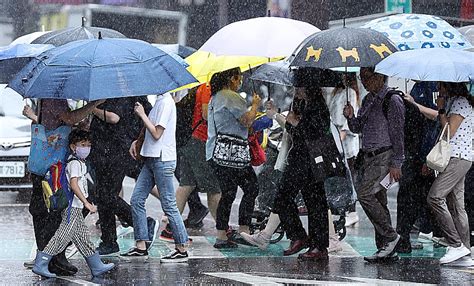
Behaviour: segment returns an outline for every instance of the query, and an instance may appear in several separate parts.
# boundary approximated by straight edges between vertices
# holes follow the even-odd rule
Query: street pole
[[[218,6],[219,4],[218,11],[218,23],[220,29],[228,24],[228,0],[218,0]]]

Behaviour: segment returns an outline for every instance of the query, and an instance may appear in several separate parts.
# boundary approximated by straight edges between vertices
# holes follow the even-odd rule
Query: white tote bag
[[[449,124],[446,124],[443,129],[441,134],[436,144],[427,156],[426,163],[428,167],[440,173],[444,171],[449,163],[451,155],[451,147],[449,143],[450,137]]]

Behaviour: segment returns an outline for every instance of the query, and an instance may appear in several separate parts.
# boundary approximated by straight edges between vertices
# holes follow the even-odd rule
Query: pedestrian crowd
[[[32,174],[34,190],[30,205],[38,254],[29,264],[35,273],[48,277],[74,274],[79,270],[66,259],[66,249],[76,247],[85,258],[94,276],[111,270],[115,265],[102,263],[99,255],[110,255],[120,251],[117,241],[117,230],[132,229],[136,243],[133,248],[120,254],[125,259],[148,258],[148,251],[157,237],[175,243],[175,250],[161,259],[161,263],[188,261],[188,248],[192,241],[185,229],[202,227],[202,220],[210,212],[217,229],[214,247],[219,249],[236,248],[239,244],[267,248],[275,231],[281,226],[290,242],[283,255],[292,255],[306,249],[297,259],[311,261],[328,259],[328,253],[341,250],[338,237],[334,229],[328,191],[328,179],[349,172],[350,196],[355,189],[357,200],[374,227],[377,252],[363,259],[372,263],[397,261],[399,253],[408,253],[423,246],[409,239],[414,228],[426,236],[431,234],[437,243],[447,247],[446,253],[440,260],[440,264],[459,263],[469,259],[473,218],[472,201],[472,105],[468,87],[464,83],[416,82],[410,93],[406,95],[388,86],[386,76],[376,73],[373,68],[361,68],[359,78],[367,94],[361,98],[357,77],[349,72],[332,90],[318,86],[317,82],[294,88],[293,100],[289,112],[283,114],[271,99],[262,104],[262,98],[254,92],[249,107],[246,98],[239,94],[243,79],[239,67],[212,75],[211,82],[190,90],[185,98],[168,93],[157,96],[153,107],[145,97],[112,99],[91,102],[71,112],[66,100],[40,99],[36,112],[26,105],[24,115],[51,130],[63,125],[77,125],[69,135],[68,144],[70,150],[66,168],[67,181],[75,196],[71,206],[59,212],[49,212],[43,201],[42,176]],[[444,129],[448,130],[448,141],[452,151],[448,166],[441,172],[432,171],[427,164],[427,156]],[[145,204],[150,192],[160,199],[166,225],[158,236],[159,222],[146,214]],[[99,213],[101,240],[96,249],[91,242],[83,219],[87,213]],[[384,179],[390,183],[399,182],[396,228],[392,224]],[[137,179],[129,205],[120,195],[125,175]],[[232,229],[229,223],[232,206],[239,188],[243,191],[238,213],[238,229]],[[268,219],[265,228],[258,233],[250,229],[255,213],[263,213]],[[342,216],[348,219],[355,214],[355,200],[351,200]],[[277,144],[263,143],[279,128]],[[303,208],[308,217],[308,231],[304,229],[300,217]],[[200,203],[198,192],[207,194],[208,209]],[[191,210],[187,219],[183,221],[182,214],[187,201]],[[256,202],[259,195],[272,196],[264,204]],[[257,162],[262,146],[266,146],[267,156]],[[94,188],[88,191],[88,178],[93,173]],[[249,147],[249,140],[256,133],[257,144]],[[259,189],[273,185],[272,195]],[[330,161],[332,168],[324,167],[324,161]],[[175,176],[179,182],[178,190],[174,186]],[[116,229],[116,217],[122,226]],[[347,223],[353,226],[358,218]]]

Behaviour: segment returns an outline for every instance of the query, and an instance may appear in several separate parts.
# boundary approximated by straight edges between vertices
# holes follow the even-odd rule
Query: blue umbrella
[[[388,57],[380,62],[376,67],[376,72],[389,76],[424,81],[464,82],[468,82],[474,78],[474,53],[456,49],[432,48],[434,49],[423,49],[411,50],[392,54]]]
[[[472,46],[462,34],[441,18],[436,16],[420,14],[398,14],[372,20],[361,27],[368,28],[378,31],[382,33],[395,43],[397,47],[400,51],[423,48],[457,48],[461,49]]]
[[[88,101],[101,99],[156,94],[161,94],[196,81],[194,77],[180,64],[166,53],[146,42],[132,39],[106,38],[102,39],[99,35],[99,39],[91,39],[72,42],[45,52],[34,59],[16,75],[8,85],[22,96],[32,98],[63,98]]]
[[[19,71],[34,57],[49,49],[54,48],[54,45],[32,44],[16,44],[14,45],[0,47],[0,83],[8,83],[18,71]]]

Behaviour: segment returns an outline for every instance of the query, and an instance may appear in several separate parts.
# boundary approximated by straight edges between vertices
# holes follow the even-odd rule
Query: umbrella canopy
[[[7,46],[3,47],[0,47],[0,83],[8,83],[14,76],[18,72],[31,60],[31,58],[36,56],[49,49],[54,48],[54,45],[27,44],[15,44]]]
[[[474,25],[468,25],[470,26],[466,26],[459,28],[458,29],[459,32],[464,35],[464,37],[472,44],[470,45],[474,44]]]
[[[207,40],[199,50],[209,52],[218,56],[223,55],[256,56],[270,58],[286,57],[290,55],[304,39],[310,35],[320,31],[318,28],[305,22],[285,18],[275,17],[260,17],[232,23],[222,28]]]
[[[377,30],[385,35],[396,44],[400,51],[423,48],[458,48],[462,49],[471,46],[471,45],[462,34],[441,18],[436,16],[420,14],[397,14],[373,20],[361,27]]]
[[[337,72],[326,69],[311,68],[297,69],[290,69],[290,62],[287,58],[286,60],[268,63],[263,64],[254,71],[250,77],[251,80],[260,81],[269,83],[295,87],[311,85],[317,83],[317,85],[327,87],[335,86],[342,81],[341,75]]]
[[[153,45],[162,50],[170,54],[175,54],[181,57],[181,58],[185,58],[196,52],[196,49],[195,49],[191,47],[178,44],[153,44]]]
[[[290,67],[336,68],[343,67],[367,67],[374,66],[383,59],[397,50],[390,40],[382,34],[374,30],[359,28],[349,28],[346,27],[342,28],[332,29],[316,33],[307,38],[304,43],[295,53],[295,58],[290,62]]]
[[[10,87],[25,97],[38,98],[63,98],[88,101],[100,99],[155,94],[161,94],[195,81],[195,80],[183,66],[166,53],[143,41],[128,39],[104,39],[95,39],[76,41],[47,51],[31,61],[25,68],[20,71],[10,83]]]
[[[156,44],[151,44],[155,47],[165,52],[175,59],[178,62],[185,67],[187,67],[189,66],[183,58],[176,53],[172,52],[170,49],[166,50],[160,48],[160,45]]]
[[[54,48],[54,45],[40,44],[17,44],[1,47],[0,48],[0,60],[4,60],[8,59],[28,57],[34,57],[49,49]]]
[[[378,64],[375,71],[388,76],[405,78],[414,80],[427,81],[462,82],[467,82],[474,78],[474,53],[455,49],[434,48],[432,49],[424,49],[412,50],[393,54]]]
[[[36,39],[41,36],[45,34],[50,32],[51,31],[47,31],[43,32],[35,32],[21,36],[16,39],[12,42],[11,41],[10,45],[23,44],[29,44]]]
[[[126,38],[124,35],[117,31],[111,29],[98,27],[88,27],[83,26],[77,27],[67,28],[50,32],[42,35],[31,42],[34,44],[51,44],[55,46],[60,46],[68,43],[74,41],[88,39],[93,39],[98,37],[98,33],[101,32],[103,38]]]

